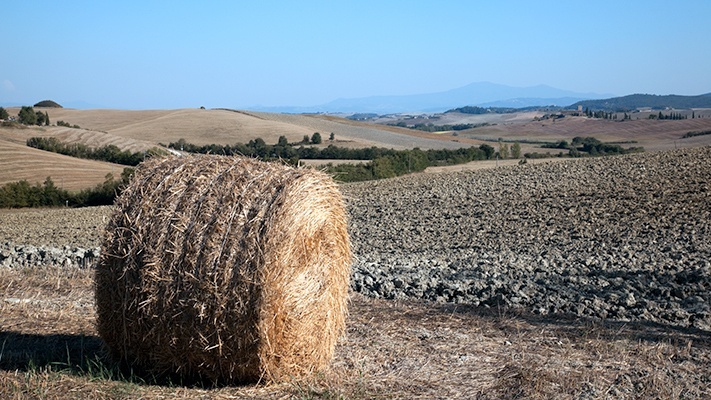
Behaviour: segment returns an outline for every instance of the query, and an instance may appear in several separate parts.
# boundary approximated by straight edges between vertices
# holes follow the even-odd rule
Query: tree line
[[[690,131],[683,135],[682,138],[689,138],[697,136],[710,135],[711,135],[711,130],[706,130],[704,131]]]
[[[456,131],[460,131],[479,127],[488,126],[490,123],[481,123],[473,124],[469,123],[459,124],[451,124],[437,125],[430,123],[420,123],[412,125],[408,125],[404,120],[399,122],[390,124],[387,125],[407,128],[417,130],[429,132]]]
[[[17,119],[18,123],[26,125],[49,126],[51,123],[48,112],[35,111],[33,107],[27,106],[22,106],[18,114]],[[8,120],[10,117],[8,111],[4,108],[0,106],[0,120]],[[78,129],[81,127],[77,125],[72,125],[59,119],[56,124],[59,126],[69,127]]]
[[[128,182],[134,171],[133,169],[128,167],[123,170],[120,179],[114,179],[113,174],[107,174],[104,182],[92,188],[75,192],[71,192],[56,186],[51,177],[47,177],[42,186],[38,183],[34,185],[25,180],[9,183],[0,187],[0,208],[48,207],[66,206],[75,207],[110,205]]]
[[[394,177],[408,173],[421,171],[429,166],[438,165],[450,165],[495,158],[496,150],[485,143],[477,147],[463,148],[455,150],[423,150],[416,148],[412,150],[397,150],[377,147],[363,148],[349,148],[339,147],[332,144],[324,148],[301,145],[297,147],[289,143],[285,136],[280,136],[276,145],[270,145],[260,138],[251,140],[247,143],[238,143],[234,145],[223,145],[213,144],[200,146],[192,144],[183,139],[168,144],[168,148],[201,154],[242,155],[267,160],[282,160],[295,166],[300,159],[358,160],[370,162],[365,163],[332,165],[327,167],[327,171],[333,173],[337,180],[350,182]]]
[[[681,113],[673,113],[673,112],[665,115],[661,111],[657,114],[650,114],[648,118],[650,119],[665,120],[681,120],[688,119],[688,115],[685,115]],[[692,118],[696,117],[695,116],[692,112]]]
[[[617,112],[609,112],[601,110],[593,111],[588,108],[585,108],[584,115],[590,118],[606,119],[611,120],[617,120],[618,118]],[[622,120],[630,120],[631,116],[627,112],[623,112]]]
[[[27,106],[22,106],[18,114],[18,122],[22,124],[28,125],[49,126],[50,122],[49,113],[40,111],[35,111],[33,107]],[[0,119],[8,119],[9,115],[5,109],[0,110]]]
[[[114,145],[108,145],[97,148],[93,148],[80,143],[64,143],[54,137],[33,137],[26,140],[26,146],[79,158],[96,160],[125,165],[132,166],[136,166],[148,156],[159,154],[166,154],[162,150],[155,148],[145,152],[132,152],[127,150],[123,151],[118,147]]]
[[[553,143],[544,144],[540,147],[556,149],[568,150],[567,156],[572,157],[581,157],[587,155],[593,156],[618,155],[641,152],[645,151],[643,147],[630,147],[626,149],[617,144],[611,143],[605,143],[593,137],[573,137],[571,144],[564,140]],[[536,158],[535,156],[529,158]]]

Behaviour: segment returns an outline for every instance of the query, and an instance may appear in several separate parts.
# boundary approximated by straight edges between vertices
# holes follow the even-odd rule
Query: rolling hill
[[[87,188],[103,182],[107,173],[114,173],[115,178],[121,173],[123,166],[69,157],[26,147],[25,142],[32,137],[55,137],[65,143],[81,143],[91,147],[115,145],[121,149],[136,152],[183,139],[196,145],[245,143],[260,137],[268,143],[276,143],[282,134],[291,142],[300,142],[304,136],[310,136],[317,131],[327,138],[332,131],[336,137],[334,142],[324,141],[323,146],[331,144],[348,147],[369,147],[374,146],[400,149],[418,147],[423,149],[456,148],[478,145],[480,141],[465,139],[454,141],[451,137],[352,121],[341,118],[318,115],[291,115],[237,111],[224,109],[212,110],[191,109],[130,111],[126,110],[81,110],[62,108],[37,108],[48,113],[53,124],[62,120],[81,129],[58,126],[40,127],[0,127],[0,185],[24,179],[32,183],[42,183],[48,175],[61,187],[72,190]],[[15,116],[19,110],[11,107],[8,112]]]
[[[119,177],[125,166],[90,160],[85,160],[27,147],[21,138],[31,135],[35,135],[39,132],[34,129],[16,129],[0,128],[0,186],[22,180],[27,180],[30,184],[43,183],[47,177],[51,177],[54,182],[58,187],[74,191],[89,188],[105,181],[107,174],[111,173],[115,178]]]
[[[300,115],[218,109],[212,110],[190,109],[166,110],[85,110],[40,108],[49,113],[52,123],[62,120],[81,129],[54,126],[44,127],[0,127],[0,185],[22,179],[41,184],[48,175],[60,186],[73,190],[91,187],[103,182],[107,173],[120,174],[124,166],[73,158],[30,148],[24,144],[32,136],[55,137],[63,142],[84,144],[95,148],[113,144],[121,149],[136,152],[183,139],[196,145],[245,143],[260,137],[268,143],[276,143],[282,134],[291,142],[298,142],[318,131],[325,138],[334,133],[335,141],[324,140],[322,147],[332,144],[345,147],[358,148],[373,146],[400,149],[418,147],[422,149],[455,149],[488,143],[497,148],[499,138],[509,143],[520,140],[523,152],[547,152],[539,147],[541,142],[569,141],[576,136],[592,136],[604,141],[630,143],[624,147],[643,146],[647,151],[683,147],[711,145],[711,135],[680,139],[686,132],[711,130],[711,110],[697,110],[697,118],[677,121],[655,121],[647,119],[645,113],[635,113],[634,120],[621,122],[581,117],[545,120],[542,112],[524,112],[491,115],[443,114],[433,121],[439,124],[469,123],[483,125],[477,128],[460,131],[425,132],[389,125],[387,118],[379,123],[356,121],[329,115]],[[18,109],[8,109],[12,116]]]
[[[570,108],[576,109],[579,106],[595,111],[614,111],[618,112],[629,111],[642,108],[650,108],[660,110],[668,108],[675,109],[711,108],[711,93],[694,96],[669,95],[634,94],[625,96],[605,99],[580,101],[571,105]]]

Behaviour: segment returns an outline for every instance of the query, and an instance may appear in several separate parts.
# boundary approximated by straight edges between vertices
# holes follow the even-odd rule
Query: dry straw
[[[196,156],[148,160],[139,167],[131,183],[117,201],[117,209],[109,222],[95,278],[98,331],[113,357],[124,364],[147,372],[227,383],[263,380],[279,380],[320,370],[330,362],[337,338],[343,333],[346,318],[351,255],[344,204],[337,186],[327,174],[310,169],[299,169],[240,157]]]

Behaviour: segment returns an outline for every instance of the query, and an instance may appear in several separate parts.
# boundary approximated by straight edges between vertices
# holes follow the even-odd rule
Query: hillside
[[[63,108],[61,105],[54,101],[50,100],[44,100],[34,104],[34,107],[53,108]]]
[[[359,123],[336,117],[323,118],[317,115],[295,115],[220,109],[209,110],[193,109],[163,110],[91,110],[57,109],[49,112],[52,123],[61,120],[90,131],[121,138],[124,143],[113,143],[121,148],[138,150],[142,146],[152,147],[161,143],[166,144],[184,139],[197,145],[246,143],[260,137],[268,143],[276,143],[282,134],[291,142],[300,142],[304,136],[319,132],[326,137],[333,131],[338,145],[352,147],[368,147],[373,146],[398,148],[419,147],[423,149],[438,148],[458,148],[466,145],[436,136],[421,135],[406,129],[395,130],[373,124]],[[17,113],[18,109],[8,109],[11,115]],[[99,140],[109,140],[107,135]],[[95,137],[86,132],[87,137]]]
[[[30,184],[43,183],[47,177],[51,177],[54,182],[58,187],[73,191],[92,187],[104,181],[107,174],[111,173],[117,179],[125,166],[89,160],[79,159],[28,147],[21,139],[25,136],[36,135],[40,132],[35,129],[14,129],[0,128],[0,186],[12,182],[27,180]]]
[[[572,104],[569,108],[575,109],[579,106],[595,111],[599,110],[606,111],[616,111],[618,112],[629,111],[641,108],[664,109],[668,108],[677,109],[706,108],[711,108],[711,93],[696,96],[666,95],[635,94],[619,97],[597,100],[585,100]]]
[[[50,175],[57,184],[71,190],[91,187],[103,181],[106,174],[112,172],[117,176],[123,167],[94,161],[78,160],[25,147],[26,140],[32,136],[55,137],[66,143],[81,143],[91,147],[114,145],[123,150],[138,152],[182,139],[198,145],[245,143],[256,138],[262,138],[268,143],[276,143],[283,134],[290,142],[298,142],[318,131],[326,138],[333,132],[336,139],[332,142],[325,140],[320,146],[334,145],[356,148],[373,146],[400,149],[418,147],[422,149],[455,149],[488,143],[498,149],[498,140],[521,143],[523,153],[535,152],[557,154],[559,150],[539,148],[541,142],[571,141],[576,136],[591,136],[603,141],[621,143],[623,147],[640,146],[650,151],[711,145],[711,134],[682,139],[683,135],[691,131],[701,132],[711,130],[711,110],[696,110],[696,119],[651,121],[644,112],[633,114],[632,120],[618,121],[569,116],[561,119],[544,119],[542,112],[523,112],[504,114],[471,114],[449,113],[438,116],[399,116],[412,124],[418,122],[440,124],[466,123],[484,125],[477,128],[460,131],[425,132],[391,125],[397,120],[384,117],[367,122],[320,114],[283,114],[219,109],[215,110],[186,109],[172,110],[79,110],[63,109],[46,109],[53,123],[64,121],[81,129],[62,127],[0,128],[0,147],[3,155],[0,167],[0,184],[26,179],[32,183],[41,182]],[[7,109],[12,116],[20,110]]]
[[[114,145],[123,150],[138,152],[182,139],[198,145],[244,143],[257,138],[262,138],[268,143],[276,143],[282,134],[291,142],[300,142],[304,136],[310,136],[315,132],[320,132],[327,138],[332,131],[336,139],[333,144],[349,147],[384,147],[401,149],[415,147],[426,149],[469,147],[480,142],[472,140],[453,141],[450,137],[416,132],[406,129],[382,126],[352,121],[335,117],[246,112],[233,110],[206,110],[194,109],[134,111],[124,110],[79,110],[62,108],[58,109],[46,109],[53,124],[62,120],[81,129],[55,126],[43,127],[0,127],[0,185],[24,179],[32,183],[43,182],[48,175],[60,186],[72,190],[91,187],[103,181],[106,174],[112,172],[117,176],[124,167],[94,161],[80,160],[29,148],[25,144],[30,137],[55,137],[63,142],[84,144],[91,147]],[[16,115],[20,109],[10,107],[9,114]],[[322,146],[332,144],[325,140]]]

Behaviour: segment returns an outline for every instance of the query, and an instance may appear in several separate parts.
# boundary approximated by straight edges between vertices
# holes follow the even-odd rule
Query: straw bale
[[[155,374],[166,374],[221,383],[273,380],[308,374],[324,368],[331,361],[336,341],[345,329],[351,257],[345,209],[338,187],[328,175],[312,169],[291,167],[241,157],[195,156],[148,160],[138,168],[131,183],[117,200],[117,207],[108,225],[95,277],[98,330],[112,356],[126,366]]]

